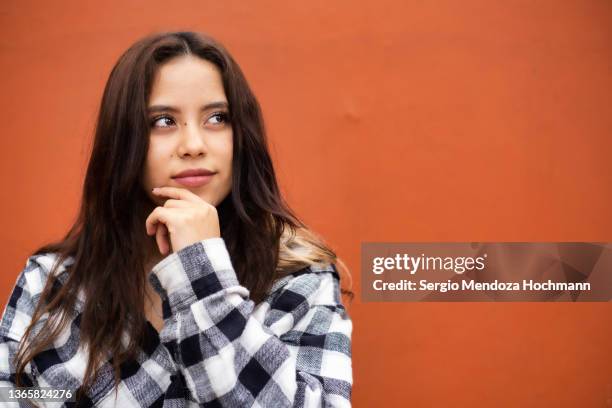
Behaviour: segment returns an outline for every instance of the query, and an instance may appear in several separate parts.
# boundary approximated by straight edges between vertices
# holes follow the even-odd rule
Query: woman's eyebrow
[[[148,107],[148,112],[151,113],[163,111],[167,111],[175,113],[179,112],[178,108],[168,105],[155,105]],[[200,108],[200,111],[203,111],[215,108],[228,108],[228,103],[224,101],[219,101],[217,102],[213,102],[205,105]]]

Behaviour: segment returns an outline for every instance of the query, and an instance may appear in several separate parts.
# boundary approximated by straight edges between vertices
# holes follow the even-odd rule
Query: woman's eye
[[[220,112],[214,114],[210,117],[210,121],[214,119],[213,124],[220,124],[224,123],[228,121],[228,115],[225,113]]]
[[[160,116],[151,120],[151,127],[156,128],[169,128],[174,124],[174,120],[170,117],[166,116]],[[213,122],[210,122],[214,125],[221,125],[228,122],[228,114],[223,112],[212,114],[208,120]]]
[[[165,126],[171,124],[172,120],[170,117],[165,116],[161,116],[161,117],[154,118],[151,123],[151,127],[165,128],[170,126]]]

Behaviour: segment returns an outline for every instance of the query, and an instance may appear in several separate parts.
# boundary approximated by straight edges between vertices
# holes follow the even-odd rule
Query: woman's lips
[[[178,183],[190,187],[199,187],[207,184],[212,178],[215,174],[210,174],[208,175],[193,176],[181,177],[176,177],[172,179]]]

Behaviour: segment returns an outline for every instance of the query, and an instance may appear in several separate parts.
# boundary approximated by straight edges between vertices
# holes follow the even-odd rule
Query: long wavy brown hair
[[[85,300],[80,321],[80,343],[87,345],[89,357],[81,391],[87,390],[95,380],[97,369],[110,354],[118,383],[121,364],[134,357],[143,343],[146,331],[145,298],[147,279],[145,259],[150,237],[145,234],[145,219],[153,208],[140,183],[149,143],[150,124],[147,115],[147,106],[155,73],[160,66],[174,57],[193,54],[218,66],[229,105],[229,118],[233,131],[232,191],[217,207],[222,237],[225,241],[240,283],[250,290],[251,299],[257,303],[264,299],[274,281],[283,275],[316,263],[334,263],[350,274],[328,245],[301,222],[282,198],[269,152],[261,109],[239,66],[221,44],[205,34],[190,32],[167,32],[150,35],[138,41],[122,54],[111,72],[105,87],[96,124],[93,146],[84,181],[80,210],[73,225],[62,240],[40,247],[34,254],[56,253],[57,257],[16,357],[16,375],[18,384],[28,362],[51,345],[74,315],[77,293],[82,292]],[[54,271],[69,257],[74,258],[66,280],[59,286]],[[129,344],[122,344],[123,335],[128,334]],[[343,293],[353,296],[352,292],[343,289]],[[49,319],[41,319],[48,312]]]

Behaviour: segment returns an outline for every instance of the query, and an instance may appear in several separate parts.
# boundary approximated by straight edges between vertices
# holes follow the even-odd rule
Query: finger
[[[147,230],[147,234],[151,235],[155,235],[156,242],[159,249],[160,253],[164,255],[170,252],[171,248],[169,232],[168,226],[169,218],[173,211],[168,208],[162,207],[156,207],[146,219]]]
[[[163,224],[160,224],[158,228],[157,229],[156,234],[155,236],[157,245],[161,254],[164,255],[166,254],[166,251],[163,233],[163,228],[164,230]]]
[[[147,235],[153,235],[156,233],[157,227],[157,222],[155,216],[152,212],[147,218],[145,222],[145,226]]]
[[[162,207],[156,207],[149,215],[146,220],[145,223],[147,235],[152,235],[156,233],[157,228],[156,224],[161,223],[167,224],[168,220],[168,208]]]
[[[191,207],[194,205],[190,202],[188,202],[184,200],[170,199],[169,199],[165,201],[164,206],[164,207],[169,208],[184,208]]]
[[[167,187],[160,187],[153,189],[153,194],[160,196],[164,196],[181,200],[197,203],[204,202],[201,198],[194,193],[186,189],[166,186]]]
[[[148,216],[145,222],[146,234],[149,236],[155,234],[157,227],[156,223],[153,223],[151,220],[151,216]]]
[[[170,246],[168,242],[168,231],[165,225],[160,223],[158,226],[156,233],[156,240],[159,250],[162,255],[166,255],[169,252]]]
[[[167,254],[171,252],[171,244],[170,235],[167,226],[162,224],[162,233],[164,248],[164,254]]]

